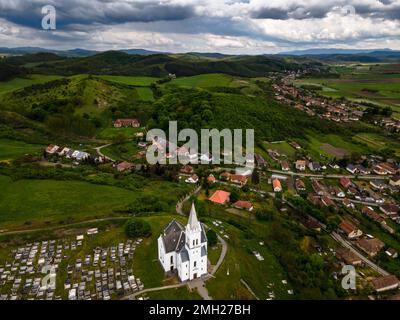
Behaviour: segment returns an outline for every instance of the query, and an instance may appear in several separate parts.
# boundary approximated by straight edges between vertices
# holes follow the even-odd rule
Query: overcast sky
[[[99,50],[137,48],[173,52],[185,52],[194,51],[250,54],[273,53],[292,50],[321,47],[328,48],[383,48],[400,49],[400,0],[296,0],[103,0],[0,0],[0,46],[14,47],[21,46],[37,46],[55,49],[81,48]],[[41,30],[42,15],[41,10],[44,5],[53,5],[57,11],[57,29],[53,31]]]

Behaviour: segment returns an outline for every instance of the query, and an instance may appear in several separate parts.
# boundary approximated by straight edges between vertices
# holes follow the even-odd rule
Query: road
[[[84,224],[100,222],[104,221],[119,220],[127,220],[132,216],[121,216],[117,217],[111,217],[95,219],[78,222],[69,224],[66,224],[48,227],[43,228],[29,229],[25,229],[12,231],[8,231],[2,232],[0,229],[0,236],[16,235],[21,234],[32,233],[44,231],[49,231],[66,228],[77,226]]]
[[[360,258],[363,262],[374,270],[381,274],[382,276],[386,276],[390,274],[389,273],[383,269],[367,258],[356,250],[351,243],[341,237],[338,233],[332,231],[331,236],[332,238],[343,245],[344,247],[349,249]]]
[[[379,175],[354,175],[332,174],[325,174],[327,175],[321,174],[305,173],[288,171],[276,170],[271,169],[267,169],[268,172],[284,175],[297,176],[304,177],[325,178],[335,178],[339,179],[343,177],[345,177],[350,179],[354,179],[375,180],[385,180],[391,177],[390,175],[383,176]]]
[[[354,203],[361,204],[368,206],[370,206],[379,207],[383,205],[371,202],[360,201],[358,200],[348,199],[349,201]],[[340,201],[340,202],[344,200],[344,198],[341,198],[329,196],[327,197],[333,200]]]
[[[109,157],[104,155],[101,151],[101,149],[105,148],[112,145],[112,143],[110,143],[105,145],[104,145],[94,148],[99,156],[104,157],[109,160],[113,162],[117,161],[113,159],[112,159]]]
[[[335,241],[339,243],[346,248],[350,249],[353,253],[357,255],[364,263],[379,273],[384,276],[389,275],[389,273],[377,265],[372,261],[366,257],[357,250],[354,247],[350,242],[342,238],[338,233],[334,232],[329,233],[326,229],[326,226],[313,217],[312,218],[318,221],[324,231],[330,234],[330,235]],[[285,201],[285,203],[286,203],[293,208],[297,208],[294,205],[289,202]]]
[[[176,211],[178,214],[186,216],[183,212],[183,204],[190,199],[191,196],[198,193],[201,189],[201,185],[200,185],[190,193],[184,198],[178,201],[177,205],[176,206]]]

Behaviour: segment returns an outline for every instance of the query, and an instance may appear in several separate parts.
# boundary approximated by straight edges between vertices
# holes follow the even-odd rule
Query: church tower
[[[185,232],[186,236],[186,244],[189,249],[191,249],[196,248],[201,246],[201,237],[202,229],[199,221],[198,220],[196,211],[194,203],[192,203],[191,211],[190,211],[188,223],[186,226]]]

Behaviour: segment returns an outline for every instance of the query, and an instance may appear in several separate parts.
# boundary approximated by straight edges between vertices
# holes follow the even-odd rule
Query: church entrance
[[[194,273],[193,278],[196,279],[197,279],[197,273]]]
[[[174,267],[172,265],[170,268],[170,271],[173,271],[174,269]]]

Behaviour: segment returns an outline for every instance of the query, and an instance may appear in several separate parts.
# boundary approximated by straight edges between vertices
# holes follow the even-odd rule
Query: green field
[[[40,145],[32,144],[28,144],[24,142],[20,141],[5,139],[0,139],[0,160],[12,160],[17,158],[26,154],[36,154],[41,152],[44,146]]]
[[[136,88],[135,88],[138,94],[140,100],[145,101],[154,101],[154,97],[153,92],[150,87],[138,87]]]
[[[175,184],[163,183],[156,181],[147,184],[139,190],[129,190],[117,187],[96,184],[80,181],[35,180],[35,179],[14,181],[7,176],[0,175],[0,215],[0,226],[5,227],[19,227],[28,221],[31,225],[49,222],[75,222],[100,217],[113,215],[115,210],[122,209],[136,200],[146,196],[163,197],[164,200],[176,202],[179,196],[177,190],[183,191]],[[182,189],[187,186],[182,184]],[[161,195],[160,190],[165,191]]]
[[[391,148],[395,151],[397,156],[400,156],[400,142],[382,135],[371,133],[367,133],[363,132],[356,135],[352,137],[353,140],[361,143],[364,144],[370,148],[370,149],[378,151],[381,150],[385,148]]]
[[[295,153],[295,149],[287,142],[269,143],[265,142],[264,145],[267,149],[276,150],[278,153],[287,155],[288,156],[293,156]]]
[[[196,87],[204,88],[213,87],[230,87],[234,79],[230,76],[222,74],[205,74],[201,75],[187,77],[182,77],[172,81],[172,83],[179,86]]]
[[[304,140],[303,144],[308,152],[310,152],[313,156],[317,158],[321,155],[330,158],[341,158],[345,156],[350,156],[354,152],[362,154],[368,153],[368,147],[352,142],[351,143],[351,139],[346,139],[338,135],[332,134],[327,135],[317,134],[308,134],[307,137],[308,140]]]
[[[131,161],[135,159],[139,150],[137,146],[137,142],[136,141],[132,141],[122,144],[116,145],[112,145],[108,147],[102,149],[102,153],[112,159],[119,160],[127,160]]]
[[[319,86],[321,90],[318,92],[323,96],[335,98],[345,97],[351,100],[361,102],[361,101],[370,102],[384,106],[390,106],[396,112],[400,112],[400,74],[394,74],[376,73],[372,72],[350,73],[341,74],[340,78],[336,79],[304,79],[296,80],[295,83],[297,86],[308,85],[315,85]]]
[[[99,78],[109,81],[123,84],[128,85],[140,87],[140,86],[144,87],[148,87],[149,86],[156,81],[160,79],[154,77],[150,77],[122,76],[121,76],[101,75],[103,76],[99,76]]]
[[[52,75],[32,75],[26,78],[16,78],[12,80],[6,82],[2,82],[0,86],[0,95],[6,93],[36,84],[46,83],[47,82],[62,78],[62,76]]]
[[[122,134],[128,137],[129,138],[134,138],[136,133],[143,131],[139,128],[128,127],[116,128],[112,127],[108,127],[103,130],[98,134],[98,138],[102,139],[111,140],[115,137],[120,134]]]

